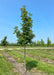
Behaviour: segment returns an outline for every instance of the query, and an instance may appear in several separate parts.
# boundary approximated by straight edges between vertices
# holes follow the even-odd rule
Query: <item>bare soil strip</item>
[[[53,47],[44,47],[42,48],[43,47],[38,48],[40,47],[37,48],[37,47],[30,48],[32,47],[28,48],[30,47],[26,48],[27,49],[50,49],[48,50],[54,49]],[[14,48],[17,49],[25,49],[23,48]]]
[[[0,50],[4,50],[5,49],[0,49]]]
[[[54,47],[32,47],[34,48],[30,47],[25,48],[28,49],[50,49],[48,50],[54,49]],[[11,48],[6,47],[8,48],[3,47],[5,48],[0,48],[0,50],[9,49],[9,50],[13,50],[14,48],[9,47]],[[23,47],[19,48],[18,46],[17,48],[14,49],[25,49]]]

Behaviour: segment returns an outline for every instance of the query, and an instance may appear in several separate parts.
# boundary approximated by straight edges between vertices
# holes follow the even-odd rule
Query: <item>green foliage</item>
[[[7,46],[8,44],[7,40],[6,42],[7,37],[6,35],[2,41],[1,39],[1,45],[3,46]]]
[[[40,46],[41,44],[39,40],[37,42],[37,46]]]
[[[15,32],[18,39],[18,43],[22,45],[27,45],[25,44],[31,43],[34,36],[32,29],[33,24],[32,26],[33,20],[32,22],[31,15],[33,15],[27,12],[29,11],[26,11],[26,6],[24,5],[22,9],[21,7],[21,21],[22,19],[21,27],[22,25],[21,31],[17,29],[19,28],[17,26],[13,29],[15,29],[14,32],[15,35]]]
[[[33,41],[32,44],[32,46],[36,46],[36,41]]]
[[[47,47],[51,46],[51,41],[48,36],[47,43]]]
[[[19,44],[15,43],[9,43],[9,46],[19,46]]]
[[[54,47],[54,43],[52,43],[51,46]]]
[[[45,45],[45,44],[42,38],[40,42],[42,47],[43,46]]]

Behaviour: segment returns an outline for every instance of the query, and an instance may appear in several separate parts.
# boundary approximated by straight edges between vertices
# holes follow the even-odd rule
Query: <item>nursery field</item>
[[[20,75],[18,73],[14,72],[14,68],[15,68],[12,63],[9,62],[7,58],[7,57],[4,56],[3,51],[0,51],[0,75]]]
[[[54,75],[54,49],[26,49],[26,66],[27,74],[25,75]],[[23,48],[19,49],[21,48],[17,49],[19,48],[11,48],[13,49],[9,48],[8,49],[0,50],[0,75],[24,75],[25,74],[25,70],[24,57],[24,49]]]

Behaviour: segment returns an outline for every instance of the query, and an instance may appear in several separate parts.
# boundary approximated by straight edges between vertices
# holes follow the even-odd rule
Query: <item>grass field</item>
[[[36,71],[39,72],[40,71],[40,72],[48,73],[49,74],[49,73],[54,73],[54,65],[48,63],[43,62],[35,58],[33,58],[29,56],[26,56],[27,67],[29,67],[28,70],[32,71],[32,69],[34,69],[35,68]],[[36,56],[40,56],[40,57],[47,58],[47,56],[46,55],[48,54],[48,57],[49,59],[52,59],[49,57],[49,55],[52,56],[52,58],[54,57],[52,55],[53,55],[53,52],[54,50],[50,50],[49,52],[48,50],[27,50],[27,54],[30,54],[34,56],[36,55]],[[23,55],[23,50],[15,50],[15,51],[9,51],[9,50],[6,50],[6,52],[7,52],[17,60],[17,62],[24,63],[24,55]],[[20,53],[18,52],[18,53],[16,51],[19,51],[22,52],[22,53]],[[45,57],[44,56],[45,55]],[[42,55],[43,54],[43,55]],[[51,54],[51,55],[50,54]],[[52,60],[53,60],[53,59]]]
[[[8,59],[3,55],[3,51],[0,51],[0,75],[19,75],[13,71],[14,66],[9,62],[8,63]]]
[[[47,49],[32,49],[34,50],[29,49],[27,51],[26,49],[26,53],[34,56],[35,57],[37,57],[48,58],[52,60],[54,60],[54,49],[49,50]],[[19,49],[21,50],[17,49],[14,49],[23,53],[24,51],[25,50]]]
[[[49,50],[49,49],[26,49],[26,66],[27,66],[27,69],[29,71],[32,72],[32,73],[35,72],[35,73],[38,72],[38,73],[46,73],[45,75],[54,75],[54,50],[53,49]],[[15,67],[13,65],[12,63],[8,62],[8,59],[3,55],[3,51],[0,51],[0,60],[1,62],[0,62],[0,75],[18,75],[18,73],[15,72],[13,72],[13,68]],[[17,62],[23,64],[24,65],[24,50],[23,49],[16,49],[16,48],[13,48],[13,50],[8,50],[8,49],[5,49],[5,52],[8,53],[10,56],[13,57]],[[53,62],[53,64],[52,63],[50,63],[51,60]],[[44,59],[45,61],[42,61]],[[47,60],[49,60],[47,61]],[[19,75],[21,75],[19,74]],[[49,61],[49,62],[48,62]]]

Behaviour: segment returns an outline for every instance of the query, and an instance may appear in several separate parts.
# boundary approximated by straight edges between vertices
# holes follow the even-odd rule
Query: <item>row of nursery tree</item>
[[[48,37],[47,39],[47,43],[46,44],[42,38],[40,42],[39,39],[36,43],[36,41],[34,41],[30,44],[27,44],[27,46],[32,46],[37,47],[35,46],[46,47],[52,47],[50,46],[54,47],[54,43],[51,43],[51,41]],[[17,42],[18,43],[9,43],[7,40],[7,36],[5,36],[3,40],[1,40],[0,46],[23,46],[21,45]]]
[[[38,39],[37,43],[35,40],[32,44],[32,46],[36,46],[47,47],[52,47],[50,46],[54,47],[54,43],[51,43],[51,41],[48,36],[47,41],[47,42],[46,44],[42,38],[40,42]]]

